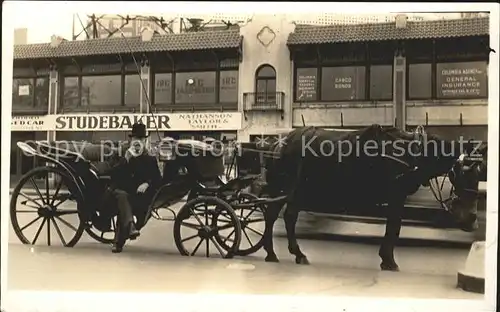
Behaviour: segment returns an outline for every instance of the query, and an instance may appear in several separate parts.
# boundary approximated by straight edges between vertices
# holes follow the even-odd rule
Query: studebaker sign
[[[16,116],[12,118],[11,131],[112,131],[129,130],[133,123],[140,122],[144,123],[149,130],[154,130],[157,128],[161,131],[198,131],[239,130],[242,125],[242,115],[238,112],[209,112],[205,113],[185,113],[153,114],[70,114],[56,115],[34,116]]]

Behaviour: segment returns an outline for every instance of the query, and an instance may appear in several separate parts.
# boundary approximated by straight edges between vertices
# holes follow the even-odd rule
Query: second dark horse
[[[416,192],[421,185],[428,185],[429,179],[447,174],[455,188],[454,195],[446,204],[458,227],[465,231],[473,231],[477,226],[477,213],[475,203],[478,186],[479,167],[474,164],[468,166],[464,165],[464,156],[469,154],[474,148],[471,142],[447,141],[431,134],[411,133],[392,128],[383,128],[376,124],[364,129],[351,132],[330,131],[314,127],[305,127],[296,129],[289,133],[283,145],[274,144],[265,149],[274,153],[275,157],[267,158],[265,162],[267,184],[263,191],[272,197],[287,195],[284,217],[289,252],[294,255],[297,264],[309,264],[308,259],[298,246],[295,229],[299,211],[306,206],[324,207],[323,211],[334,213],[353,207],[371,207],[386,204],[386,231],[379,250],[382,270],[399,271],[394,255],[394,249],[400,234],[404,204],[407,197]],[[279,262],[273,247],[273,228],[283,204],[268,207],[266,214],[266,223],[264,248],[267,253],[265,260],[269,262]]]

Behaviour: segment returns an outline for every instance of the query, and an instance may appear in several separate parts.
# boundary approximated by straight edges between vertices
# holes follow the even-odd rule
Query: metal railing
[[[284,104],[284,99],[285,95],[284,92],[274,92],[270,93],[266,92],[249,92],[243,94],[243,98],[244,110],[247,111],[259,110],[262,111],[282,111]]]

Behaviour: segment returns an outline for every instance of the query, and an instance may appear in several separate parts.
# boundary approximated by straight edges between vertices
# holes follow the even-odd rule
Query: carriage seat
[[[51,149],[48,153],[58,156],[68,156],[69,153],[73,154],[72,156],[77,156],[89,161],[94,162],[98,161],[102,161],[118,154],[118,149],[105,144],[95,144],[83,142],[56,141],[54,142],[49,142],[48,145]],[[45,141],[44,144],[47,144]]]

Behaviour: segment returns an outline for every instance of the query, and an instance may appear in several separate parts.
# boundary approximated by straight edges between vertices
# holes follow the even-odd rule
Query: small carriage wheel
[[[235,255],[240,256],[247,256],[256,252],[261,249],[264,243],[264,233],[254,228],[256,223],[264,223],[265,227],[264,210],[261,205],[257,206],[240,208],[233,206],[233,208],[240,221],[242,232],[242,240],[240,244],[240,247]],[[250,202],[258,198],[256,195],[249,193],[241,193],[237,199],[239,203]],[[216,235],[216,240],[226,251],[229,247],[225,242],[222,237]],[[251,239],[249,234],[255,234],[251,236],[258,236],[258,239],[256,238]],[[216,222],[225,221],[223,220],[213,220]],[[248,248],[243,247],[248,245]],[[227,220],[227,217],[223,217]]]
[[[205,240],[205,256],[210,258],[210,243],[212,243],[222,258],[231,258],[237,253],[241,239],[241,227],[238,218],[230,205],[224,201],[216,197],[208,196],[202,196],[187,202],[181,209],[174,223],[174,237],[175,243],[181,255],[188,256],[195,256],[200,247]],[[234,235],[230,240],[229,248],[224,248],[219,245],[216,238],[221,235],[222,230],[234,231]],[[220,226],[212,222],[213,218],[217,218],[217,215],[224,215],[230,221]],[[196,234],[183,238],[181,232],[182,226],[196,231]],[[200,238],[194,248],[190,253],[186,248],[185,243],[196,238]],[[194,221],[186,221],[190,218],[194,218]],[[208,206],[216,206],[209,210]]]
[[[55,231],[63,246],[68,247],[72,247],[80,240],[85,228],[85,224],[81,219],[79,211],[83,205],[80,194],[74,194],[77,190],[76,185],[65,171],[57,167],[38,167],[31,170],[22,177],[12,193],[10,207],[10,216],[13,229],[17,236],[23,244],[28,244],[35,245],[45,225],[47,234],[47,245],[51,246],[51,222]],[[42,220],[32,240],[29,240],[22,232],[35,224],[38,220]],[[76,200],[75,208],[70,210],[60,210],[59,205],[70,199]],[[49,174],[51,173],[60,178],[54,179],[57,183],[52,195],[49,188]],[[76,227],[62,217],[68,215],[77,215],[79,224]],[[32,220],[20,228],[18,215],[33,217]],[[36,184],[35,177],[44,175],[45,185],[43,190]],[[69,240],[62,233],[61,228],[67,228],[71,230],[75,233]],[[27,195],[22,190],[26,184],[30,184],[34,191],[34,195]],[[70,192],[66,196],[60,193],[62,185],[65,184]],[[24,205],[22,209],[18,209],[18,200],[23,200],[20,205]]]
[[[116,222],[114,218],[112,218],[111,221],[111,231],[109,231],[103,232],[92,226],[93,227],[87,227],[85,228],[85,232],[93,239],[101,243],[106,244],[110,244],[114,242],[114,236],[116,229]],[[108,238],[104,237],[105,232],[106,233],[113,233],[113,238]]]

